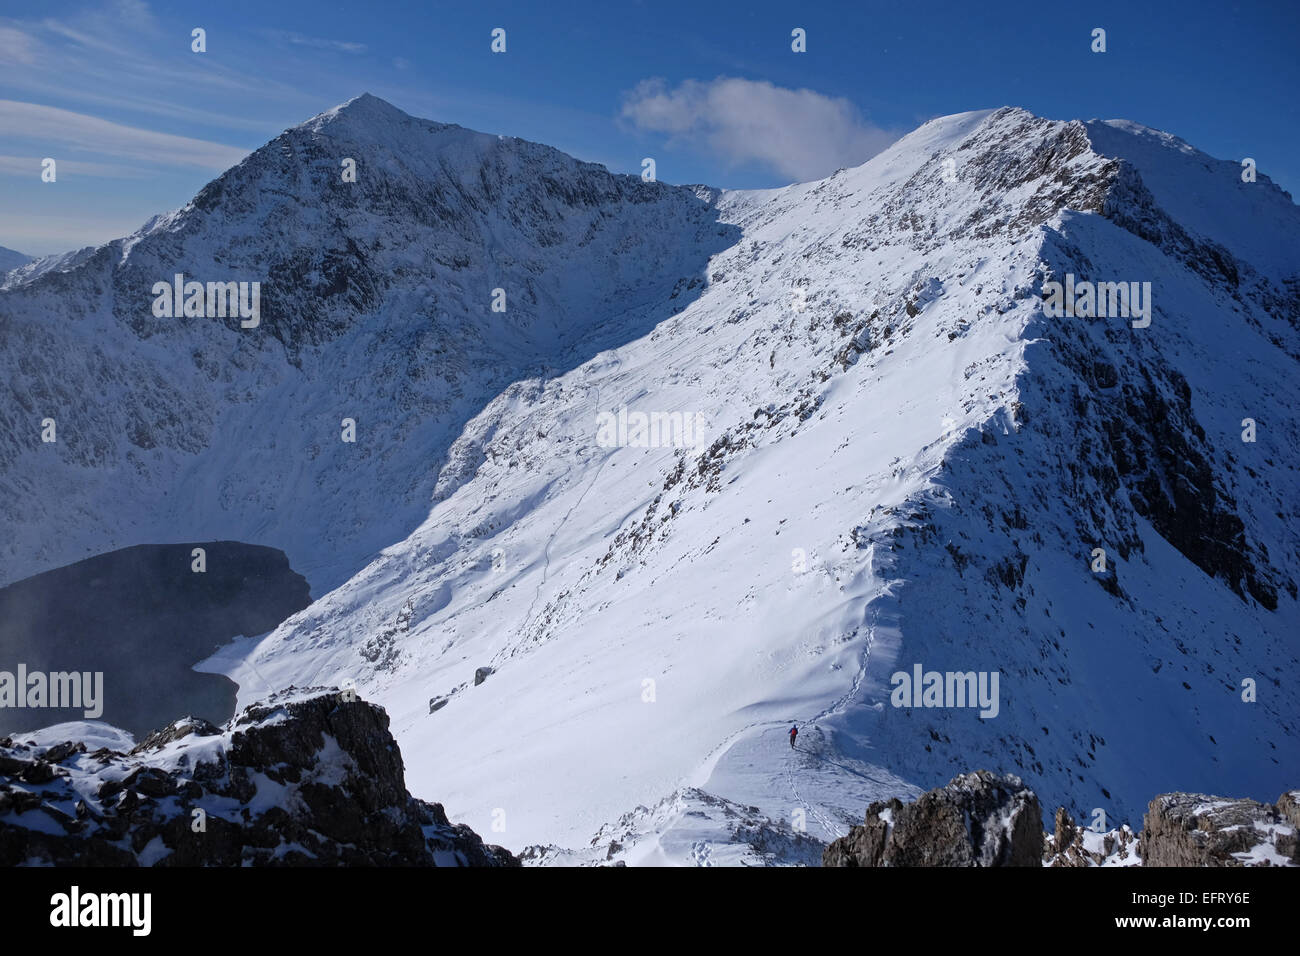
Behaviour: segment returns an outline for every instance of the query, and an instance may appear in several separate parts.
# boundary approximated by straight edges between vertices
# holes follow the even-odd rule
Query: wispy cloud
[[[63,16],[57,19],[48,17],[40,21],[38,29],[61,37],[81,46],[114,55],[121,54],[124,39],[158,38],[159,25],[144,0],[112,0],[98,8],[88,7],[80,9],[74,17]]]
[[[83,114],[38,104],[0,99],[0,126],[16,137],[39,140],[50,145],[47,154],[59,159],[55,146],[130,159],[148,165],[161,165],[223,170],[237,163],[247,155],[247,150],[222,144],[123,125]]]
[[[7,67],[2,81],[12,91],[21,90],[40,100],[63,99],[71,107],[108,105],[122,110],[235,129],[267,129],[267,123],[251,116],[227,115],[220,107],[242,101],[259,114],[270,100],[289,102],[299,112],[317,104],[317,98],[255,66],[256,55],[266,52],[266,44],[250,45],[242,58],[194,55],[191,51],[188,30],[165,32],[142,0],[114,0],[99,7],[84,7],[67,16],[28,20],[0,19],[0,65]],[[182,103],[152,94],[177,87],[187,91]],[[292,34],[305,42],[314,39]]]
[[[366,52],[368,48],[366,44],[310,36],[290,31],[265,31],[266,35],[290,44],[318,49],[322,49],[353,54],[361,54]]]
[[[84,49],[119,56],[122,52],[122,48],[114,42],[110,35],[97,34],[84,30],[75,29],[65,23],[51,19],[46,19],[41,25],[45,31]]]
[[[0,26],[0,63],[11,66],[25,66],[36,62],[38,53],[37,45],[32,37],[20,30],[10,27]]]
[[[765,81],[721,77],[708,82],[687,80],[671,90],[662,79],[644,80],[625,96],[621,114],[640,130],[668,134],[671,142],[686,143],[706,149],[733,164],[757,163],[800,181],[820,179],[842,167],[859,165],[898,139],[898,133],[868,123],[850,101],[809,90],[784,88]]]
[[[68,175],[99,178],[132,179],[144,179],[151,175],[145,168],[124,165],[66,160],[58,162],[57,170],[61,177]],[[24,177],[38,177],[42,171],[41,160],[45,157],[29,156],[0,155],[0,174]]]

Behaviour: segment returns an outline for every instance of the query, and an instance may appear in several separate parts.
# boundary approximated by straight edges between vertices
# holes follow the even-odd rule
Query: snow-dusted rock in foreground
[[[1143,864],[1147,866],[1300,866],[1300,790],[1289,790],[1281,795],[1274,806],[1252,800],[1182,793],[1164,794],[1150,801],[1141,838]]]
[[[1038,799],[1015,775],[999,776],[983,770],[955,777],[948,785],[928,792],[907,805],[896,799],[872,804],[867,810],[865,822],[825,848],[822,865],[833,867],[970,867],[1041,866],[1042,847],[1042,817]]]
[[[466,826],[450,824],[441,806],[415,799],[405,790],[403,761],[382,709],[358,699],[343,700],[337,690],[289,691],[244,710],[223,729],[197,719],[180,719],[124,753],[102,748],[89,752],[84,742],[32,745],[6,738],[0,741],[0,865],[227,866],[252,865],[305,865],[510,866],[518,863],[502,848],[487,845]]]
[[[652,808],[641,806],[623,815],[618,821],[602,827],[586,847],[574,850],[553,846],[529,846],[518,854],[523,865],[546,866],[659,866],[686,865],[706,867],[725,866],[818,866],[824,847],[822,842],[809,835],[802,826],[764,816],[758,807],[740,805],[689,786],[665,798]]]
[[[1285,791],[1274,806],[1251,800],[1182,793],[1161,794],[1151,801],[1140,835],[1126,825],[1104,832],[1078,826],[1065,808],[1056,809],[1053,834],[1042,833],[1038,798],[1019,778],[979,771],[955,777],[947,786],[928,791],[909,804],[893,799],[868,806],[865,822],[825,848],[821,865],[833,867],[918,867],[951,866],[1146,867],[1300,866],[1300,790]]]
[[[1058,806],[1054,821],[1054,832],[1046,835],[1043,861],[1045,866],[1058,867],[1125,866],[1141,865],[1138,834],[1126,824],[1108,831],[1079,826],[1065,808]]]

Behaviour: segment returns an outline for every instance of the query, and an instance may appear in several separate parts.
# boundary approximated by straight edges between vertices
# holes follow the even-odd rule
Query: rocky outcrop
[[[1239,867],[1243,866],[1300,865],[1300,845],[1296,839],[1300,829],[1300,789],[1283,793],[1274,806],[1251,800],[1182,793],[1163,794],[1151,801],[1145,816],[1142,837],[1143,866]]]
[[[1014,775],[999,776],[984,770],[955,777],[947,786],[926,792],[915,803],[905,804],[896,799],[870,804],[864,824],[853,828],[848,835],[829,844],[823,855],[823,866],[853,867],[906,866],[1040,866],[1042,839],[1042,815],[1037,797]]]
[[[896,799],[873,803],[867,810],[865,823],[826,847],[821,865],[848,867],[903,866],[1023,866],[1076,867],[1105,866],[1300,866],[1300,790],[1285,791],[1274,806],[1249,800],[1177,792],[1159,795],[1150,802],[1140,836],[1126,825],[1104,832],[1078,825],[1065,808],[1056,809],[1053,833],[1041,833],[1041,815],[1037,797],[1017,777],[980,771],[955,777],[947,786],[929,791],[908,805]]]
[[[1063,808],[1057,808],[1054,821],[1054,834],[1045,835],[1044,865],[1053,867],[1126,866],[1141,864],[1138,836],[1126,825],[1103,833],[1077,825],[1071,815]]]
[[[287,865],[518,866],[518,861],[503,848],[487,845],[468,826],[451,824],[441,806],[413,798],[405,788],[403,758],[388,728],[388,715],[375,705],[322,688],[289,690],[243,710],[223,728],[189,717],[152,734],[127,753],[70,742],[41,747],[0,738],[0,865],[218,866]]]

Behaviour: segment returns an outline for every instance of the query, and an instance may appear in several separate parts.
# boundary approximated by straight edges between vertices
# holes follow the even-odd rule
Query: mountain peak
[[[415,118],[383,99],[367,92],[356,96],[299,124],[296,128],[319,132],[329,129],[354,131],[367,128],[376,134],[391,132],[394,127],[417,123],[437,129],[446,125]]]
[[[363,92],[327,112],[327,114],[368,115],[395,114],[403,116],[409,116],[387,101],[368,92]]]

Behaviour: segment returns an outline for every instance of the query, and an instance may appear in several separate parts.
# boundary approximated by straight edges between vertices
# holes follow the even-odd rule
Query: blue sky
[[[203,184],[284,129],[366,90],[415,115],[543,142],[621,172],[639,172],[642,157],[654,156],[660,180],[737,187],[775,186],[857,164],[932,116],[1012,104],[1055,119],[1125,118],[1175,133],[1213,156],[1256,159],[1259,169],[1295,195],[1300,187],[1299,65],[1300,5],[1289,0],[1256,3],[1024,2],[899,2],[804,3],[644,0],[419,3],[235,0],[213,3],[97,0],[56,4],[0,3],[0,245],[37,255],[57,252],[129,234],[152,214],[183,205]],[[41,182],[40,159],[58,160],[58,182]],[[506,29],[506,54],[490,52],[491,29]],[[193,27],[207,30],[207,52],[190,52]],[[791,51],[791,30],[807,31],[807,53]],[[1095,27],[1106,29],[1107,52],[1089,50]]]

